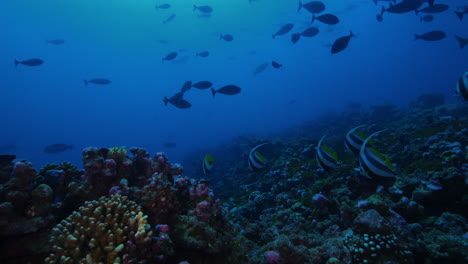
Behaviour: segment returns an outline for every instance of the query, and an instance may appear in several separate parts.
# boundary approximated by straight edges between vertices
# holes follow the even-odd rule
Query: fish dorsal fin
[[[250,152],[250,155],[256,151],[256,149],[264,145],[268,144],[270,143],[264,143],[260,144],[256,146],[253,148],[252,149]]]
[[[362,124],[364,125],[360,125],[356,127],[355,127],[350,130],[349,131],[347,134],[347,136],[351,135],[351,134],[355,133],[356,130],[362,127],[366,126],[366,124]]]

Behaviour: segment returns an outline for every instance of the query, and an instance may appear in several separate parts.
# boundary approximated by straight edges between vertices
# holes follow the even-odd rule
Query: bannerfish
[[[257,149],[262,146],[267,144],[269,143],[263,143],[259,145],[258,145],[251,149],[251,150],[248,157],[248,163],[249,169],[255,172],[257,172],[264,168],[266,164],[265,158],[263,157]]]
[[[272,35],[272,37],[274,40],[276,36],[282,35],[286,34],[291,31],[291,30],[294,26],[294,24],[290,23],[283,25],[276,33]]]
[[[176,16],[176,14],[171,14],[168,18],[163,21],[162,23],[165,24],[172,21]]]
[[[184,93],[189,90],[192,86],[192,81],[188,81],[184,82],[184,83],[181,89],[181,92]]]
[[[49,145],[44,148],[44,152],[51,154],[54,154],[63,152],[67,150],[68,149],[73,149],[74,146],[73,145],[65,144],[52,144],[50,145]]]
[[[52,40],[46,40],[46,43],[56,45],[60,45],[64,44],[65,41],[62,39],[56,39]]]
[[[420,19],[421,22],[430,22],[434,20],[434,16],[429,14],[423,16],[421,16]]]
[[[468,102],[468,72],[465,72],[459,79],[457,83],[455,93],[462,96],[466,102],[467,100]]]
[[[203,51],[195,54],[197,55],[195,56],[204,57],[208,57],[210,53],[207,51]]]
[[[16,58],[14,61],[16,67],[18,64],[22,64],[28,66],[38,66],[44,63],[44,61],[40,59],[34,58],[33,59],[29,59],[21,61],[16,60]]]
[[[215,161],[213,156],[209,154],[208,154],[204,157],[202,165],[203,173],[206,175],[210,173],[213,170],[214,164]]]
[[[419,12],[426,13],[440,13],[445,11],[448,10],[449,6],[445,4],[435,4],[421,9],[417,9],[415,10],[416,16]]]
[[[220,36],[220,40],[221,39],[225,41],[230,42],[233,40],[233,36],[230,34],[221,34]]]
[[[395,177],[395,173],[393,171],[393,166],[389,158],[385,156],[375,149],[371,148],[367,148],[367,143],[375,136],[386,130],[386,129],[374,133],[369,136],[363,143],[360,150],[359,156],[360,166],[365,176],[369,178],[376,177],[385,177],[390,178]]]
[[[356,36],[350,31],[350,35],[341,37],[335,40],[335,41],[332,46],[331,51],[332,55],[333,54],[340,52],[345,49],[348,45],[351,38]]]
[[[291,42],[294,44],[298,42],[301,36],[301,33],[293,33],[295,34],[291,34]]]
[[[446,33],[442,31],[429,31],[431,32],[427,32],[421,35],[415,34],[415,40],[421,39],[427,41],[438,41],[443,39],[446,37]]]
[[[166,61],[170,61],[176,58],[178,54],[177,52],[172,52],[168,53],[165,57],[162,58],[162,62]]]
[[[325,6],[322,2],[318,1],[313,1],[303,4],[302,3],[300,0],[299,3],[298,11],[300,11],[301,8],[304,8],[310,12],[310,13],[315,14],[319,13],[325,10]]]
[[[209,81],[200,81],[196,83],[191,86],[201,90],[207,89],[212,87],[213,84]]]
[[[211,13],[213,10],[214,9],[210,6],[205,5],[203,6],[198,6],[194,5],[193,8],[194,12],[196,10],[198,10],[204,13]]]
[[[237,94],[241,92],[241,88],[235,85],[227,85],[223,87],[216,90],[213,88],[211,88],[212,93],[213,97],[214,97],[216,93],[220,93],[226,95],[233,95]]]
[[[163,4],[157,5],[155,6],[156,10],[159,9],[168,9],[172,6],[171,5],[166,3],[167,4]]]
[[[338,24],[339,22],[339,21],[338,17],[332,14],[325,14],[317,17],[314,15],[313,15],[311,24],[312,23],[316,20],[317,20],[325,24],[332,25]]]
[[[282,67],[282,64],[279,63],[275,61],[272,61],[271,63],[273,67],[277,69]]]
[[[338,169],[340,165],[337,153],[327,146],[322,146],[322,142],[325,137],[326,136],[323,136],[318,143],[316,151],[316,157],[317,163],[320,167],[322,169],[326,171],[334,170]]]
[[[257,66],[253,72],[253,75],[256,75],[262,72],[266,69],[269,64],[270,63],[267,62],[263,63]]]
[[[85,85],[88,85],[90,83],[100,85],[106,85],[111,83],[111,81],[107,79],[103,78],[95,78],[93,79],[86,80],[84,79],[83,81]]]
[[[300,34],[304,37],[313,37],[319,33],[319,29],[316,27],[310,27],[306,29]]]
[[[345,146],[348,150],[356,155],[358,155],[360,151],[362,145],[367,137],[362,133],[356,132],[356,130],[360,128],[366,126],[364,125],[360,125],[349,130],[345,137]]]
[[[455,37],[459,44],[460,48],[464,49],[463,48],[468,44],[468,38],[463,38],[457,35],[455,35]]]

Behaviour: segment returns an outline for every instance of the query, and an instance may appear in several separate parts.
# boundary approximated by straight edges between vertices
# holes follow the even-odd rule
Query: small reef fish
[[[448,10],[449,6],[445,4],[436,4],[420,9],[416,9],[415,11],[416,15],[421,12],[424,13],[440,13],[445,11]]]
[[[301,36],[301,33],[293,33],[295,34],[291,34],[291,42],[294,44],[298,42]]]
[[[177,52],[172,52],[168,53],[165,57],[162,58],[162,62],[166,61],[170,61],[176,58],[178,54]]]
[[[171,14],[168,18],[163,21],[162,23],[165,24],[172,21],[176,16],[176,14]]]
[[[268,67],[269,63],[268,62],[264,62],[266,63],[263,63],[257,66],[253,72],[251,73],[254,75],[256,75],[262,72]]]
[[[213,84],[209,81],[200,81],[196,83],[191,86],[201,90],[207,89],[212,87]]]
[[[345,146],[348,150],[356,155],[358,155],[360,151],[362,145],[367,137],[362,133],[359,133],[355,131],[360,128],[366,126],[364,125],[360,125],[349,130],[345,137]]]
[[[320,13],[325,10],[325,6],[322,2],[318,1],[312,1],[304,4],[303,5],[301,1],[299,1],[299,5],[298,10],[299,12],[301,8],[304,8],[310,12],[310,13],[315,14]]]
[[[282,67],[282,64],[279,63],[275,61],[272,61],[271,64],[274,68],[278,69]]]
[[[177,93],[168,99],[167,97],[164,97],[163,101],[166,106],[169,103],[173,105],[178,108],[183,109],[187,109],[191,107],[191,103],[183,99],[183,94],[184,93],[181,92]]]
[[[446,33],[442,31],[429,31],[431,32],[427,32],[421,35],[415,34],[415,40],[421,39],[427,41],[436,41],[444,39],[446,37]]]
[[[214,97],[216,93],[219,93],[227,95],[233,95],[237,94],[241,92],[241,88],[235,85],[227,85],[223,87],[216,90],[213,88],[211,88],[212,93],[213,97]]]
[[[367,148],[367,145],[372,138],[377,135],[386,130],[386,129],[374,133],[369,136],[363,143],[360,150],[359,157],[360,166],[365,175],[369,178],[381,177],[385,177],[390,178],[395,177],[395,173],[393,171],[393,166],[389,158],[385,156],[375,149],[371,148]]]
[[[214,9],[210,6],[205,5],[203,6],[198,6],[194,5],[193,7],[193,11],[198,10],[201,12],[206,13],[211,13],[213,10]]]
[[[339,164],[339,160],[337,155],[336,152],[327,146],[322,146],[322,142],[325,137],[324,135],[320,140],[317,146],[316,153],[316,157],[317,163],[320,167],[322,169],[326,171],[329,171],[338,169],[340,165]]]
[[[46,153],[53,154],[60,153],[65,151],[68,149],[73,149],[74,147],[73,145],[65,144],[52,144],[50,145],[49,145],[44,148],[44,152]]]
[[[259,145],[258,145],[251,149],[251,150],[248,157],[248,165],[250,170],[256,172],[257,172],[264,168],[266,164],[265,158],[263,157],[257,149],[264,145],[269,144],[267,143],[263,143]]]
[[[220,36],[220,40],[221,39],[225,41],[230,42],[233,40],[233,36],[230,34],[221,34]]]
[[[65,41],[62,39],[56,39],[52,40],[46,40],[46,43],[56,45],[60,45],[64,44]]]
[[[188,81],[184,82],[184,83],[181,89],[181,92],[184,93],[189,90],[192,86],[192,81]]]
[[[338,24],[339,22],[339,21],[338,17],[332,14],[326,14],[316,17],[314,14],[311,21],[312,24],[315,20],[317,20],[325,24],[332,25]]]
[[[313,37],[319,33],[319,29],[316,27],[310,27],[306,29],[301,33],[301,36],[306,37]]]
[[[21,61],[16,60],[16,58],[14,61],[16,67],[18,64],[22,64],[28,66],[38,66],[44,63],[44,61],[40,59],[34,58],[33,59],[29,59]]]
[[[157,5],[155,6],[156,10],[159,9],[168,9],[172,6],[171,5],[166,3],[167,4],[163,4]]]
[[[380,14],[377,15],[377,19],[378,21],[382,21],[384,12],[394,13],[396,14],[400,14],[409,12],[414,11],[421,7],[421,5],[425,2],[421,0],[404,0],[400,2],[395,4],[390,3],[390,5],[388,8],[382,7]]]
[[[468,72],[465,72],[459,79],[457,83],[455,93],[462,96],[466,102],[467,100],[468,102]]]
[[[343,51],[348,45],[351,38],[356,36],[350,31],[350,35],[341,37],[337,39],[336,39],[332,46],[331,51],[332,55],[333,54]]]
[[[460,48],[464,49],[463,48],[468,44],[468,38],[463,38],[457,35],[455,35],[455,37],[457,41],[459,44]]]
[[[202,165],[203,173],[206,175],[210,173],[213,170],[214,164],[215,161],[213,156],[209,154],[208,154],[204,157]]]
[[[85,85],[88,85],[90,83],[100,85],[107,85],[111,83],[111,81],[107,79],[103,78],[93,78],[95,79],[91,79],[87,80],[85,78],[83,81]]]
[[[272,37],[274,40],[276,36],[282,35],[286,34],[291,31],[291,30],[294,26],[294,24],[290,23],[283,25],[276,33],[272,35]]]
[[[210,52],[209,54],[209,51],[203,51],[195,54],[197,55],[195,56],[203,57],[204,57],[204,58],[209,56]]]

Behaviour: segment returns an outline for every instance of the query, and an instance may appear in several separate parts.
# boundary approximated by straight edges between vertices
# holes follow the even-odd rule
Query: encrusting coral
[[[98,200],[88,202],[77,211],[73,212],[69,217],[65,219],[53,229],[50,241],[53,245],[51,255],[45,259],[45,263],[122,263],[124,258],[126,261],[131,259],[137,261],[142,259],[137,252],[133,252],[131,257],[125,245],[130,243],[143,247],[141,248],[150,247],[152,241],[151,237],[153,232],[149,230],[149,226],[146,220],[147,216],[143,215],[141,209],[135,202],[131,201],[125,196],[116,194],[109,198],[103,196]]]

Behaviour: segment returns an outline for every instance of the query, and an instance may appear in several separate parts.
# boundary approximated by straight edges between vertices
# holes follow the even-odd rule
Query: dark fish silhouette
[[[468,6],[467,8],[461,11],[456,11],[454,12],[460,20],[462,20],[464,16],[464,14],[467,14],[468,12]]]
[[[319,33],[319,29],[316,27],[310,27],[306,29],[300,34],[304,37],[313,37]]]
[[[195,54],[197,55],[195,56],[204,57],[208,57],[210,53],[207,51],[203,51]]]
[[[468,43],[468,38],[463,38],[457,35],[455,35],[455,37],[457,41],[459,44],[460,48],[464,48]]]
[[[431,41],[436,41],[441,40],[446,37],[446,33],[442,31],[429,31],[431,32],[427,32],[421,35],[415,34],[415,40],[422,39],[422,40]]]
[[[207,89],[212,87],[213,84],[209,81],[200,81],[196,83],[191,86],[201,90]]]
[[[163,21],[162,23],[165,24],[172,21],[176,16],[176,14],[171,14],[168,18]]]
[[[206,5],[202,6],[198,6],[194,5],[193,8],[194,12],[196,10],[198,10],[204,13],[211,13],[213,10],[213,8],[209,6]]]
[[[183,85],[181,89],[181,92],[184,93],[189,90],[192,86],[192,82],[190,81],[186,81]]]
[[[227,95],[233,95],[237,94],[241,92],[241,88],[235,85],[227,85],[223,87],[216,90],[212,88],[211,89],[213,97],[214,97],[216,93],[219,93]]]
[[[220,37],[220,39],[224,40],[228,42],[231,42],[233,40],[233,36],[230,34],[221,34]]]
[[[291,42],[294,44],[298,42],[301,36],[301,33],[295,33],[291,35]]]
[[[73,145],[65,144],[52,144],[50,145],[49,145],[44,148],[44,152],[51,154],[60,153],[65,151],[68,149],[73,149]]]
[[[166,3],[167,4],[163,4],[157,5],[154,7],[157,9],[167,9],[171,7],[171,5]]]
[[[177,52],[172,52],[168,53],[164,58],[163,56],[162,62],[166,61],[170,61],[176,58],[178,54]]]
[[[16,67],[18,64],[22,64],[28,66],[38,66],[44,63],[44,61],[40,59],[34,58],[33,59],[29,59],[21,61],[16,60],[16,58],[14,61]]]
[[[313,15],[311,24],[312,23],[316,20],[317,20],[325,24],[331,25],[335,25],[335,24],[339,23],[339,18],[332,14],[325,14],[317,17],[314,15]]]
[[[53,40],[46,40],[46,44],[47,43],[55,45],[60,45],[64,44],[65,41],[62,39],[55,39]]]
[[[406,13],[409,12],[414,11],[421,7],[425,0],[404,0],[396,4],[389,3],[391,4],[388,8],[382,7],[380,14],[377,15],[377,20],[382,22],[383,18],[383,13],[386,12],[398,14]]]
[[[449,6],[445,4],[434,4],[434,5],[423,8],[418,10],[418,9],[415,10],[416,16],[419,12],[426,13],[440,13],[445,11],[448,10]]]
[[[286,34],[293,28],[294,24],[290,23],[283,25],[276,33],[272,35],[273,40],[276,36],[277,36]]]
[[[351,32],[350,31],[350,35],[341,37],[335,40],[335,41],[332,46],[331,51],[332,55],[333,54],[340,52],[345,49],[348,45],[351,38],[356,36]]]
[[[273,62],[271,63],[273,67],[277,69],[282,67],[282,64],[279,63],[275,61],[271,61]]]
[[[83,80],[85,85],[88,85],[90,83],[100,85],[106,85],[111,83],[111,81],[107,79],[101,78],[93,78],[95,79],[85,80],[85,79]]]
[[[178,108],[182,109],[186,109],[191,107],[191,103],[183,99],[183,94],[184,93],[181,92],[177,93],[168,99],[167,97],[164,97],[163,101],[166,106],[168,102]]]
[[[303,4],[302,3],[300,0],[299,3],[298,11],[300,11],[301,8],[304,8],[310,12],[310,13],[315,14],[319,13],[325,10],[325,6],[322,2],[318,1],[313,1]]]
[[[269,64],[270,63],[264,62],[266,63],[263,63],[257,66],[253,72],[253,75],[256,75],[262,72],[266,69]]]

